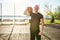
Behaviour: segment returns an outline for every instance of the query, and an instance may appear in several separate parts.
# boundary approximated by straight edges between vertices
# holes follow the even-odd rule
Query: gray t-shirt
[[[30,13],[31,19],[30,23],[31,21],[30,28],[33,30],[39,30],[40,19],[44,17],[43,16],[41,13],[34,14],[36,13],[32,13],[31,15]]]

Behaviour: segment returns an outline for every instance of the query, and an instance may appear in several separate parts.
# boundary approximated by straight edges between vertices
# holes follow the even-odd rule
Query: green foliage
[[[47,15],[53,18],[54,17],[55,18],[59,18],[60,20],[60,6],[58,6],[57,9],[56,7],[54,12],[52,12],[51,9],[49,5],[45,5],[45,11],[46,15]]]
[[[44,24],[51,24],[50,21],[50,20],[45,19],[44,22]],[[58,20],[56,19],[54,23],[55,24],[60,24],[60,20]]]

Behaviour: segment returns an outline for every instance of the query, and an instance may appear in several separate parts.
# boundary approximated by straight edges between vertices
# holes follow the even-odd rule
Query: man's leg
[[[41,36],[37,34],[36,36],[37,40],[41,40]]]
[[[31,32],[30,35],[30,40],[35,40],[35,36],[33,32]]]

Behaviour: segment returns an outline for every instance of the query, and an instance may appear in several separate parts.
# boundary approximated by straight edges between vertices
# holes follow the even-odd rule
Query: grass
[[[60,24],[60,20],[55,20],[54,24],[55,23],[56,24]]]
[[[46,24],[51,24],[50,21],[50,20],[45,19],[44,22]],[[60,24],[60,20],[57,20],[57,18],[54,22],[54,24]]]

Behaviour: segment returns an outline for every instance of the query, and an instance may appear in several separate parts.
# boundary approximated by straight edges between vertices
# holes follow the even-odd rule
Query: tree
[[[60,20],[60,7],[59,5],[56,9],[55,7],[55,12],[59,15],[57,16]]]
[[[45,5],[45,11],[47,15],[49,15],[51,17],[51,21],[49,22],[54,23],[56,17],[58,16],[58,13],[56,11],[52,12],[50,8],[49,5]],[[60,10],[60,7],[59,10]],[[60,11],[59,11],[60,12]],[[59,14],[60,14],[60,13]]]

